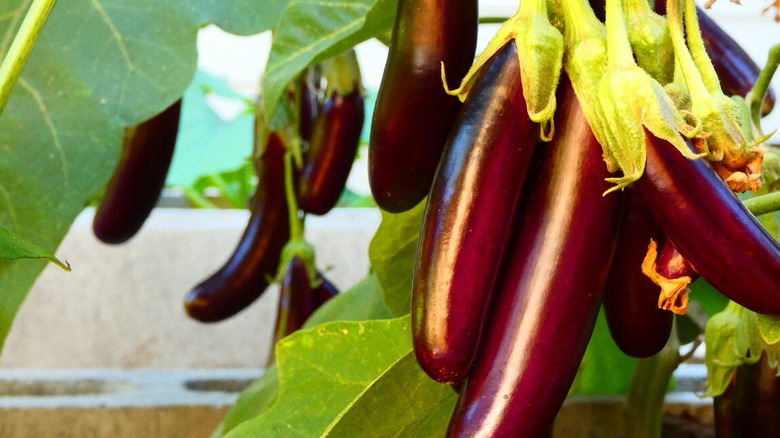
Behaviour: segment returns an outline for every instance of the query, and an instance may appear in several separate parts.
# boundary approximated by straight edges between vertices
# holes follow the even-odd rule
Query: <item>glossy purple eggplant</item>
[[[308,143],[311,139],[314,125],[320,111],[319,93],[321,92],[320,85],[321,76],[318,65],[314,65],[309,67],[301,77],[300,82],[300,90],[298,130],[302,139]]]
[[[298,203],[300,208],[307,213],[322,215],[330,211],[336,204],[345,187],[359,144],[365,116],[364,99],[357,86],[356,91],[344,97],[337,91],[325,102],[315,122],[308,150],[304,158],[303,168],[300,172],[296,187]]]
[[[711,18],[702,9],[697,7],[697,15],[702,35],[707,53],[720,80],[722,89],[725,94],[730,96],[735,95],[744,96],[750,91],[757,80],[761,70],[746,51]],[[776,100],[774,91],[770,86],[762,106],[762,114],[767,115],[772,111]],[[666,14],[666,0],[655,0],[656,11],[660,14]]]
[[[612,338],[621,350],[629,356],[640,358],[652,356],[661,350],[667,341],[671,332],[673,317],[672,312],[658,308],[659,287],[642,272],[642,265],[651,239],[658,241],[666,239],[649,211],[634,190],[629,189],[626,194],[626,198],[615,256],[609,274],[604,294],[604,307],[606,319]]]
[[[516,224],[516,233],[509,246],[510,252],[503,271],[478,359],[463,387],[448,429],[448,437],[476,438],[501,437],[546,438],[572,383],[594,327],[615,245],[619,223],[621,194],[601,195],[610,185],[603,180],[609,176],[602,159],[602,149],[592,134],[570,85],[562,83],[563,90],[555,120],[556,135],[550,144],[539,147],[521,206],[521,215]]]
[[[733,434],[730,438],[780,437],[780,381],[775,370],[769,367],[765,353],[760,360],[754,364],[740,366],[737,370],[734,388],[732,410]]]
[[[456,88],[472,63],[476,45],[478,18],[477,0],[463,0],[456,2],[446,2],[442,0],[400,0],[385,70],[378,93],[372,122],[369,151],[369,180],[372,193],[379,207],[389,212],[402,212],[410,209],[422,201],[428,193],[444,146],[460,107],[459,99],[445,93],[441,78],[441,63],[445,66],[450,87]]]
[[[665,240],[662,245],[658,254],[657,267],[658,273],[667,278],[674,279],[682,277],[690,277],[692,281],[698,279],[698,274],[693,267],[679,252],[675,245],[670,240]]]
[[[684,157],[671,145],[646,131],[647,161],[644,175],[634,184],[666,235],[701,276],[724,295],[743,306],[762,314],[780,315],[780,246],[749,211],[704,159],[690,160]]]
[[[284,181],[284,163],[285,145],[277,133],[271,133],[268,142],[256,164],[258,172],[258,187],[250,202],[250,216],[248,224],[234,252],[223,267],[193,289],[186,297],[185,306],[187,313],[193,318],[202,322],[214,322],[224,320],[246,308],[268,288],[268,279],[275,276],[280,260],[282,249],[289,239],[289,220]]]
[[[429,196],[418,246],[412,290],[412,328],[415,354],[422,368],[435,380],[455,384],[465,378],[473,363],[490,299],[506,249],[523,185],[538,135],[538,126],[529,119],[522,90],[519,62],[514,42],[509,42],[483,68],[465,103],[446,146]]]
[[[156,204],[163,189],[173,154],[178,132],[181,104],[179,100],[159,114],[141,124],[126,130],[121,157],[93,219],[92,228],[96,237],[105,243],[116,244],[126,242],[138,232]]]

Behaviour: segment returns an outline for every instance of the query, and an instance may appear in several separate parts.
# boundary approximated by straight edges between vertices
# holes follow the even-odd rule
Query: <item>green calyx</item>
[[[707,341],[705,360],[708,372],[707,391],[705,396],[716,396],[722,394],[726,389],[737,367],[758,362],[764,352],[767,357],[769,366],[776,370],[780,357],[780,319],[771,316],[761,315],[744,308],[731,301],[724,311],[714,315],[707,324],[705,336]]]
[[[306,266],[310,284],[313,286],[317,286],[317,274],[315,262],[315,254],[313,246],[307,241],[302,239],[295,239],[289,241],[284,247],[281,255],[279,268],[277,271],[279,276],[278,281],[281,281],[291,261],[296,257],[302,260]]]
[[[657,14],[650,9],[647,0],[624,0],[623,4],[629,41],[639,66],[643,68],[651,77],[662,84],[667,84],[672,81],[674,73],[674,52],[672,48],[669,30],[666,18]]]
[[[345,52],[322,62],[322,73],[327,82],[326,96],[334,93],[338,93],[343,96],[351,95],[355,92],[362,92],[361,85],[362,83],[360,70],[355,50],[350,49]]]
[[[444,65],[442,65],[442,77],[445,88],[449,94],[458,96],[461,101],[465,100],[480,69],[491,57],[507,43],[513,40],[516,44],[521,72],[523,90],[529,117],[532,121],[542,124],[541,133],[542,140],[549,141],[552,137],[554,129],[552,120],[556,107],[556,91],[562,66],[564,49],[563,36],[559,30],[550,23],[547,12],[546,0],[529,0],[523,2],[518,12],[503,24],[495,36],[474,63],[458,88],[453,90],[448,89]]]

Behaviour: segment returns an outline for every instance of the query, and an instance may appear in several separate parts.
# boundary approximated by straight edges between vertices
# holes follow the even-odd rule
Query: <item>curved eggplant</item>
[[[697,15],[706,50],[720,81],[724,93],[729,96],[738,95],[743,97],[750,91],[760,75],[761,70],[746,51],[732,38],[711,18],[701,8],[697,7]],[[776,100],[774,90],[770,87],[767,92],[762,107],[762,115],[768,115],[774,107]],[[655,9],[660,14],[666,14],[666,0],[655,0]]]
[[[749,211],[705,160],[690,160],[684,157],[671,145],[646,131],[647,161],[644,175],[634,184],[665,234],[701,276],[724,295],[743,306],[758,313],[780,315],[780,246]]]
[[[344,97],[337,91],[325,103],[314,123],[309,149],[304,158],[304,165],[296,185],[299,208],[308,213],[322,215],[330,211],[336,204],[346,184],[359,145],[365,114],[363,97],[356,86],[356,91]]]
[[[422,369],[439,382],[456,383],[465,378],[473,363],[490,299],[507,246],[526,173],[530,163],[539,128],[529,119],[523,94],[517,52],[514,42],[508,42],[484,67],[467,99],[450,137],[436,175],[426,209],[417,252],[412,292],[412,328],[415,352]]]
[[[268,286],[268,278],[275,276],[280,260],[282,249],[289,239],[290,232],[289,227],[288,207],[285,194],[284,173],[284,162],[285,146],[278,133],[271,133],[262,155],[256,162],[259,180],[257,189],[251,200],[250,209],[251,213],[248,224],[234,252],[223,267],[193,289],[186,297],[185,306],[187,313],[193,318],[202,322],[214,322],[224,320],[244,309],[262,294]]]
[[[635,191],[628,189],[617,246],[604,293],[604,307],[606,320],[613,339],[620,349],[629,356],[640,358],[649,357],[662,350],[668,339],[671,332],[673,317],[672,312],[658,308],[659,287],[642,273],[642,265],[651,239],[658,241],[665,237],[648,210]]]
[[[780,381],[775,370],[769,367],[765,353],[760,360],[754,364],[740,366],[736,372],[732,404],[733,435],[729,438],[780,437]]]
[[[456,2],[445,2],[441,0],[400,0],[385,70],[378,93],[371,130],[369,153],[369,181],[372,193],[379,207],[390,212],[402,212],[410,209],[422,201],[428,193],[444,146],[460,107],[460,101],[444,91],[441,76],[441,64],[445,65],[452,88],[456,88],[472,63],[476,45],[478,15],[477,0],[463,0]]]
[[[546,438],[554,419],[570,388],[594,327],[617,237],[621,196],[617,194],[601,196],[610,186],[604,179],[609,176],[602,159],[602,151],[583,115],[570,85],[562,84],[565,88],[555,122],[558,129],[552,143],[539,149],[533,169],[538,169],[529,180],[530,186],[522,198],[522,217],[516,224],[517,233],[509,247],[511,252],[505,265],[478,359],[462,390],[448,429],[448,437],[503,437]]]
[[[116,244],[126,242],[138,232],[156,204],[163,189],[172,158],[177,137],[180,115],[181,99],[162,112],[144,123],[126,130],[121,157],[93,219],[92,228],[96,237],[105,243]]]

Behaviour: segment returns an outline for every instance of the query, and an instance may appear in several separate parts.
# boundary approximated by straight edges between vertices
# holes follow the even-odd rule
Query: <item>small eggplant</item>
[[[365,114],[363,97],[357,86],[355,91],[348,95],[342,95],[337,91],[325,102],[315,121],[308,150],[304,159],[304,164],[297,183],[297,196],[299,207],[307,213],[322,215],[330,211],[336,204],[346,184],[360,140]]]
[[[428,193],[444,146],[461,105],[458,99],[447,94],[442,86],[441,69],[443,64],[451,81],[449,85],[455,88],[466,73],[472,62],[476,46],[478,19],[477,0],[463,0],[456,2],[447,2],[440,0],[399,0],[387,62],[377,97],[371,130],[369,153],[369,180],[372,194],[380,208],[395,213],[411,209],[423,200]]]
[[[642,272],[642,265],[651,239],[658,241],[665,237],[647,208],[634,190],[628,189],[617,246],[604,294],[604,307],[606,319],[612,337],[620,349],[629,356],[640,358],[652,356],[662,349],[670,336],[673,319],[672,312],[658,308],[659,287]]]
[[[321,91],[319,87],[320,79],[319,65],[314,65],[309,67],[301,77],[300,82],[299,118],[298,122],[299,132],[302,139],[308,143],[311,139],[315,122],[319,114],[320,110],[319,94]]]
[[[193,289],[186,297],[185,306],[187,313],[193,318],[202,322],[214,322],[224,320],[246,308],[265,291],[269,284],[268,279],[275,275],[279,265],[282,249],[289,239],[290,232],[287,201],[285,196],[284,167],[285,146],[278,133],[271,132],[267,144],[256,164],[259,179],[257,189],[251,200],[250,209],[251,213],[248,224],[234,252],[223,267]]]
[[[765,353],[756,364],[743,365],[737,368],[733,394],[732,409],[733,434],[730,438],[780,437],[780,381],[775,370],[769,367]]]
[[[749,211],[705,160],[690,160],[684,157],[671,145],[646,131],[647,161],[643,177],[635,183],[637,190],[667,237],[671,240],[684,258],[715,288],[732,300],[749,309],[762,314],[780,315],[780,246]]]
[[[126,130],[121,157],[93,219],[92,228],[96,237],[105,243],[114,244],[122,243],[128,240],[138,232],[156,204],[164,185],[172,158],[177,137],[180,115],[181,99],[162,112],[144,123]]]
[[[448,437],[476,438],[499,437],[547,438],[554,420],[571,386],[594,327],[617,237],[621,194],[601,195],[610,186],[604,179],[609,176],[602,159],[602,150],[592,133],[570,86],[563,83],[564,91],[555,121],[556,135],[550,144],[539,148],[521,208],[522,216],[516,225],[516,234],[509,245],[510,249],[477,361],[463,387],[448,429]]]
[[[428,200],[418,246],[412,290],[412,328],[415,352],[422,369],[438,382],[456,383],[464,379],[471,368],[479,344],[489,302],[507,246],[524,181],[538,134],[538,126],[529,119],[523,94],[518,57],[514,41],[510,41],[484,66],[465,103],[446,146]]]

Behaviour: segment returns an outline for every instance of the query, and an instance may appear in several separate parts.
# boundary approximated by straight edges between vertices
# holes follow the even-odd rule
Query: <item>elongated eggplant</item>
[[[734,427],[733,408],[734,387],[736,374],[735,374],[726,390],[721,395],[713,397],[713,405],[715,429],[715,438],[735,438]]]
[[[258,187],[251,200],[250,209],[251,213],[248,224],[234,252],[223,267],[193,289],[186,297],[185,306],[187,313],[193,318],[202,322],[214,322],[224,320],[244,309],[262,294],[268,286],[268,278],[275,276],[279,264],[282,249],[289,239],[290,234],[287,202],[285,194],[284,175],[284,162],[285,146],[278,133],[271,133],[266,146],[256,164],[258,171]]]
[[[319,99],[321,74],[319,64],[309,67],[301,77],[300,82],[299,118],[298,122],[299,132],[302,139],[308,143],[311,139],[314,125],[320,111],[320,103]]]
[[[658,297],[661,289],[642,272],[642,265],[651,239],[658,241],[665,237],[648,210],[634,190],[628,190],[614,260],[611,266],[604,295],[604,307],[606,319],[612,337],[620,349],[629,356],[640,358],[651,356],[662,350],[667,341],[671,332],[673,317],[672,312],[658,308]]]
[[[610,186],[603,180],[609,176],[602,159],[602,151],[583,115],[574,93],[568,84],[561,84],[564,88],[555,121],[556,135],[550,144],[539,148],[521,208],[522,214],[516,225],[516,234],[509,245],[510,250],[477,361],[462,390],[448,429],[448,437],[513,437],[536,438],[547,437],[554,419],[570,388],[594,326],[617,238],[621,194],[601,195]]]
[[[441,67],[443,62],[452,88],[456,88],[470,66],[475,52],[478,20],[477,0],[463,0],[456,2],[445,2],[441,0],[400,0],[387,61],[377,98],[372,124],[369,151],[369,180],[372,193],[378,205],[386,211],[399,212],[409,210],[420,202],[428,193],[445,143],[461,104],[457,98],[446,94],[442,84]]]
[[[412,293],[412,327],[415,353],[422,368],[433,378],[440,382],[457,383],[466,377],[475,357],[490,298],[507,245],[523,185],[537,137],[538,127],[529,119],[523,96],[518,58],[514,42],[509,42],[485,66],[467,99],[449,140],[436,175],[426,209],[417,252]]]
[[[319,273],[318,279],[321,283],[316,287],[312,287],[305,261],[295,256],[287,267],[281,285],[277,316],[274,332],[274,344],[302,327],[311,314],[329,299],[338,294],[338,290]]]
[[[733,435],[728,438],[780,437],[780,381],[775,370],[769,367],[767,358],[764,354],[758,363],[747,365],[742,365],[737,369],[733,395],[732,408]]]
[[[297,182],[297,196],[299,207],[307,213],[322,215],[330,211],[336,204],[345,187],[360,140],[365,114],[363,97],[357,86],[354,92],[344,96],[336,91],[325,103],[315,121],[309,148],[304,160],[304,165]]]
[[[144,123],[126,130],[121,157],[93,219],[92,228],[96,237],[105,243],[116,244],[126,242],[138,232],[158,201],[165,182],[172,158],[177,137],[180,115],[181,99],[162,112]]]
[[[714,287],[729,298],[758,313],[780,315],[780,246],[747,209],[705,160],[690,160],[684,157],[671,145],[646,131],[647,162],[644,174],[636,183],[636,188],[666,235],[695,270]]]
[[[720,80],[722,89],[725,94],[730,96],[735,95],[744,96],[750,91],[757,80],[761,70],[746,51],[717,24],[705,11],[697,7],[697,15],[707,53]],[[774,107],[776,99],[774,91],[770,86],[763,102],[762,111],[763,116],[769,114]],[[666,0],[655,0],[656,11],[660,14],[666,14]]]

